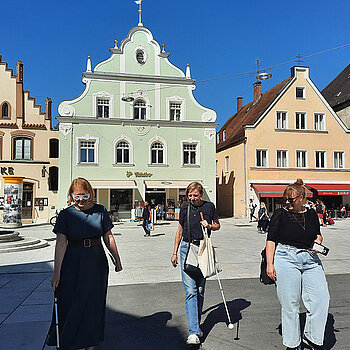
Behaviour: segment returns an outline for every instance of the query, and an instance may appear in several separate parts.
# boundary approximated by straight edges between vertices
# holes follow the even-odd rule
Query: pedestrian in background
[[[144,202],[143,215],[142,213],[143,220],[143,224],[142,224],[144,231],[145,232],[144,237],[149,237],[150,235],[149,224],[151,221],[151,208],[147,200]]]
[[[262,233],[266,233],[269,222],[269,217],[266,206],[264,202],[261,202],[260,204],[260,208],[258,212],[258,231]]]
[[[325,227],[326,225],[326,207],[323,202],[319,199],[316,200],[316,205],[315,207],[317,215],[320,221],[322,226]]]
[[[72,205],[62,210],[59,214],[53,232],[57,234],[55,251],[54,270],[51,279],[51,283],[58,301],[58,313],[60,349],[64,350],[79,349],[83,348],[90,349],[104,339],[104,330],[106,299],[108,276],[108,262],[101,242],[101,238],[112,256],[115,264],[115,272],[121,271],[122,267],[116,244],[111,231],[113,225],[105,208],[101,205],[93,203],[94,192],[89,182],[82,178],[76,178],[72,183],[68,192],[68,197]],[[54,314],[48,336],[47,345],[56,346],[55,319]]]
[[[257,217],[255,215],[255,210],[257,206],[253,201],[253,199],[250,199],[249,205],[250,215],[250,222],[252,222],[254,217],[254,220],[257,220]]]
[[[178,249],[180,245],[180,256],[182,280],[184,286],[185,294],[186,311],[189,330],[189,335],[186,342],[189,345],[200,345],[200,338],[204,335],[200,329],[200,325],[204,296],[206,278],[193,279],[187,273],[183,271],[185,258],[189,249],[190,242],[199,246],[202,239],[203,241],[203,234],[201,226],[208,229],[208,236],[213,231],[220,229],[220,225],[215,207],[213,203],[202,200],[203,192],[203,188],[201,184],[197,182],[193,182],[186,188],[186,195],[189,200],[188,204],[183,205],[180,209],[179,225],[175,237],[175,241],[173,254],[171,258],[171,262],[175,268],[178,263]],[[201,220],[201,213],[203,214],[204,220]]]
[[[302,350],[301,341],[313,349],[323,345],[325,328],[328,315],[329,299],[328,288],[323,268],[317,252],[312,250],[314,242],[321,244],[323,239],[320,230],[319,221],[314,209],[306,209],[304,205],[306,198],[302,179],[298,179],[294,184],[287,186],[284,192],[285,207],[277,209],[272,216],[269,228],[266,246],[267,273],[270,278],[276,281],[278,299],[281,305],[282,327],[283,344],[290,349]],[[304,305],[307,310],[305,328],[301,337],[299,314],[300,304],[300,297],[302,297]]]

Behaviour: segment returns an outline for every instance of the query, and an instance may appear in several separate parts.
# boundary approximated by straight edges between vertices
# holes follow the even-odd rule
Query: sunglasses
[[[289,201],[287,202],[292,203],[299,197],[300,197],[300,195],[293,198],[291,197],[285,197],[284,200],[285,202]]]
[[[75,201],[82,200],[88,200],[90,197],[90,193],[79,195],[73,194],[72,192],[72,197]]]

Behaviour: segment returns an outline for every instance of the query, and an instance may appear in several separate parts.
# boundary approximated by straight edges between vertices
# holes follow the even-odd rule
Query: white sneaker
[[[190,334],[187,339],[186,344],[189,345],[196,345],[200,344],[200,340],[197,334]]]
[[[199,330],[198,337],[201,338],[203,337],[203,332],[200,328]]]

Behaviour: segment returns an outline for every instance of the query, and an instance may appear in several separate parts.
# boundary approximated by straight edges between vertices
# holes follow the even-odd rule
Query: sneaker
[[[200,328],[199,330],[198,337],[200,338],[204,337],[202,336],[204,335],[202,330]]]
[[[186,344],[189,345],[196,345],[200,344],[200,340],[197,334],[190,334],[187,339]]]
[[[304,334],[302,340],[303,343],[306,347],[306,349],[313,350],[318,350],[322,349],[322,347],[315,344],[306,338]]]
[[[145,234],[144,237],[149,237],[151,235],[149,234]]]

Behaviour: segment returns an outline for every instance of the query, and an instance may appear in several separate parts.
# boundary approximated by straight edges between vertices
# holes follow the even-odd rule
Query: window
[[[136,52],[136,59],[139,64],[144,64],[145,62],[145,54],[143,50],[139,49]]]
[[[159,142],[156,142],[152,144],[151,149],[151,164],[163,164],[164,162],[164,148],[163,144]]]
[[[306,113],[301,112],[297,112],[295,115],[296,117],[295,124],[295,128],[301,130],[305,130],[306,128]]]
[[[315,113],[314,116],[314,129],[318,131],[325,131],[325,115],[321,113]]]
[[[197,163],[197,144],[192,144],[183,144],[183,164],[186,165],[196,165]]]
[[[9,119],[9,104],[6,102],[5,101],[2,105],[1,110],[1,117],[5,119]]]
[[[80,142],[79,149],[80,157],[79,162],[82,163],[96,163],[96,142],[94,141],[88,140],[90,141],[85,140],[81,140]]]
[[[170,121],[180,121],[181,119],[181,102],[170,102]]]
[[[55,166],[51,166],[50,168],[49,166],[49,190],[52,191],[57,191],[58,189],[58,172],[59,168]]]
[[[140,100],[136,100],[134,104],[134,119],[142,119],[142,120],[146,119],[146,105],[145,101],[138,99]]]
[[[326,152],[324,151],[316,151],[315,154],[315,162],[316,168],[326,168]]]
[[[226,139],[226,130],[223,130],[223,141],[227,140]]]
[[[229,171],[229,156],[226,156],[225,159],[225,172],[228,173]]]
[[[18,160],[31,160],[32,158],[32,154],[31,150],[32,146],[32,139],[26,138],[24,137],[14,138],[14,145],[13,149],[14,149],[13,159]]]
[[[296,98],[299,99],[305,99],[305,88],[303,87],[296,87]]]
[[[341,169],[339,168],[344,168],[344,152],[342,151],[334,151],[334,168],[336,168]]]
[[[277,129],[286,129],[288,127],[287,124],[287,112],[283,112],[279,111],[277,112],[277,116],[276,125]]]
[[[109,111],[110,101],[109,99],[99,98],[97,100],[97,118],[109,118]]]
[[[59,158],[59,140],[57,139],[50,139],[49,142],[49,158]]]
[[[130,147],[128,142],[124,141],[121,141],[117,143],[116,150],[116,163],[120,163],[125,164],[130,163]]]
[[[216,160],[216,176],[218,176],[218,160]]]
[[[277,157],[276,166],[279,167],[288,167],[287,151],[285,150],[277,150]]]
[[[221,143],[220,142],[220,133],[217,133],[217,144]]]
[[[256,166],[259,167],[268,167],[268,165],[267,150],[256,150]]]
[[[299,168],[306,168],[307,166],[307,151],[303,151],[297,150],[296,153],[296,167]]]

